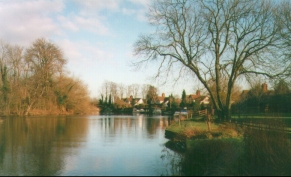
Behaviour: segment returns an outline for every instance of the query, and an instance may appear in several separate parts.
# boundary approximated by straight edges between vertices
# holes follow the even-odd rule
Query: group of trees
[[[121,109],[125,112],[132,113],[132,107],[144,108],[148,108],[150,110],[157,106],[163,108],[166,106],[168,111],[174,111],[182,109],[185,107],[192,109],[196,111],[202,108],[199,103],[192,102],[190,103],[186,97],[187,95],[184,89],[181,97],[177,95],[173,96],[173,94],[168,96],[164,95],[169,104],[166,105],[160,104],[160,100],[157,98],[161,97],[158,92],[158,88],[152,85],[148,84],[138,85],[140,84],[132,84],[127,86],[123,84],[118,84],[114,82],[108,81],[104,81],[100,89],[100,97],[97,106],[101,109],[101,113],[111,111],[118,113]],[[144,100],[144,104],[135,106],[133,101],[137,98],[140,98]],[[125,102],[130,100],[132,97],[131,104]]]
[[[251,88],[248,92],[243,94],[241,100],[233,105],[232,111],[237,114],[242,113],[256,113],[275,114],[290,113],[291,107],[291,91],[289,87],[289,85],[285,80],[281,79],[280,79],[276,81],[275,80],[274,85],[272,90],[264,90],[263,85],[261,82],[254,83]]]
[[[173,76],[172,71],[179,69],[179,77],[193,75],[203,86],[209,94],[214,107],[218,115],[222,119],[230,119],[234,88],[241,81],[247,81],[251,78],[261,75],[268,78],[286,77],[290,75],[291,27],[291,3],[288,1],[278,1],[235,0],[231,1],[223,0],[208,1],[202,0],[193,1],[189,0],[154,0],[148,10],[148,19],[151,25],[156,28],[151,34],[141,35],[134,45],[134,53],[141,58],[133,62],[133,65],[139,68],[146,65],[150,62],[159,62],[159,68],[156,76],[166,76],[165,79]]]
[[[103,109],[104,110],[108,110],[108,108],[112,110],[115,109],[122,108],[122,109],[126,108],[130,108],[134,106],[134,103],[130,104],[126,103],[124,100],[125,98],[129,99],[131,96],[134,100],[136,98],[140,98],[144,99],[146,103],[150,103],[155,98],[158,96],[158,89],[155,87],[149,84],[135,84],[127,85],[120,83],[120,84],[110,81],[104,81],[100,89],[100,97],[98,101],[98,107],[101,108],[101,113]]]
[[[104,104],[109,103],[109,101],[116,104],[120,107],[127,107],[127,104],[126,104],[121,100],[125,98],[130,98],[131,96],[134,98],[141,98],[146,100],[146,102],[152,99],[152,97],[157,96],[158,92],[157,88],[149,84],[136,84],[126,85],[122,83],[117,83],[110,81],[104,81],[99,91],[100,91],[100,96],[99,103]]]
[[[0,44],[0,72],[1,76],[0,85],[0,115],[20,115],[43,114],[57,114],[80,113],[84,113],[90,108],[90,99],[85,86],[80,79],[68,76],[68,72],[64,69],[66,61],[60,48],[51,42],[41,38],[40,39],[36,39],[30,47],[26,48],[16,45],[6,44],[2,42]]]
[[[134,84],[126,85],[122,83],[117,83],[110,81],[104,81],[99,91],[102,99],[102,96],[104,99],[109,97],[110,94],[114,102],[117,99],[128,98],[131,96],[133,96],[135,98],[139,97],[140,98],[146,99],[148,92],[151,86],[150,84]],[[152,86],[152,87],[156,88],[153,86]],[[158,90],[155,91],[158,92]]]

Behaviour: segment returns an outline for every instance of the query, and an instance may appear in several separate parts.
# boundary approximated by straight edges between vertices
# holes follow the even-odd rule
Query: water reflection
[[[86,134],[88,123],[87,119],[77,119],[55,118],[7,118],[0,126],[1,147],[0,150],[0,175],[57,175],[62,168],[63,165],[62,160],[64,154],[62,150],[67,145],[65,142],[73,141],[77,138],[82,138]]]
[[[141,114],[136,116],[98,116],[76,117],[34,117],[28,118],[12,117],[2,120],[0,124],[0,175],[103,175],[158,175],[165,174],[168,168],[160,158],[163,147],[162,145],[167,141],[164,137],[164,130],[170,123],[170,118],[161,116],[157,117],[148,117]]]
[[[108,116],[101,116],[100,127],[105,134],[110,136],[112,134],[117,135],[115,134],[122,133],[129,134],[136,133],[137,129],[138,130],[140,131],[145,129],[146,131],[147,132],[142,131],[147,134],[147,138],[155,138],[154,134],[155,135],[157,134],[157,130],[165,130],[165,128],[169,125],[169,121],[168,117],[158,116],[160,117],[149,117],[142,115],[137,115],[135,116],[120,116],[116,117]]]

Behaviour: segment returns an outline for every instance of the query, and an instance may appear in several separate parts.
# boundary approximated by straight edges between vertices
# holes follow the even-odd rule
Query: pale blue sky
[[[64,55],[68,62],[67,67],[71,74],[81,79],[87,84],[91,97],[99,97],[99,90],[104,81],[110,81],[127,85],[134,84],[152,84],[159,88],[159,93],[164,92],[167,96],[171,93],[181,95],[184,88],[187,94],[193,93],[198,86],[190,81],[182,81],[174,87],[172,84],[162,86],[147,79],[154,74],[154,70],[150,68],[139,71],[134,71],[128,64],[136,58],[133,55],[133,45],[140,34],[149,33],[154,29],[148,25],[145,15],[147,6],[152,1],[148,0],[50,0],[39,0],[35,1],[31,0],[0,0],[0,14],[1,18],[0,25],[1,30],[0,35],[0,40],[12,44],[17,44],[26,47],[30,46],[35,39],[42,37],[50,40],[60,47],[63,51]]]

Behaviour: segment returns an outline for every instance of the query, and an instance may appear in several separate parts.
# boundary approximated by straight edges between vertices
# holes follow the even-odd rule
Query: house
[[[195,98],[194,102],[196,102],[200,104],[204,103],[203,104],[205,105],[210,103],[210,100],[209,96],[201,96],[197,98]]]
[[[161,106],[168,107],[168,104],[170,101],[169,97],[165,97],[163,103],[161,104],[163,105]]]
[[[160,105],[161,104],[164,102],[165,98],[165,94],[163,93],[162,92],[162,96],[158,96],[157,99]]]
[[[262,93],[265,95],[270,95],[274,93],[274,90],[268,90],[268,85],[265,83],[264,82],[261,86]],[[247,98],[247,96],[248,96],[250,92],[249,91],[251,90],[243,90],[241,94],[241,98]]]
[[[197,89],[196,94],[191,94],[186,96],[186,102],[190,104],[194,102],[195,100],[196,99],[200,97],[201,95],[200,94],[200,90],[198,90]]]
[[[208,96],[202,96],[199,89],[198,91],[197,89],[196,94],[194,94],[186,95],[186,101],[189,105],[190,104],[194,102],[201,104],[203,103],[204,104],[209,104],[210,102],[210,97]]]
[[[133,97],[131,96],[128,98],[124,98],[122,99],[126,104],[131,105]]]
[[[123,101],[129,105],[134,105],[135,106],[145,104],[145,100],[141,98],[133,98],[132,94],[129,98],[126,98],[122,99]]]
[[[134,106],[139,105],[145,104],[145,101],[141,98],[135,98],[133,99],[132,100],[132,101],[134,105]]]
[[[152,101],[151,99],[151,104],[163,104],[165,100],[165,98],[166,98],[164,93],[163,92],[161,96],[157,96],[153,97]]]
[[[168,103],[170,102],[170,97],[165,97],[165,95],[163,92],[162,95],[157,97],[156,96],[156,100],[155,104],[159,104],[165,107],[168,107]],[[173,100],[178,106],[181,102],[181,98],[175,98],[175,100]]]

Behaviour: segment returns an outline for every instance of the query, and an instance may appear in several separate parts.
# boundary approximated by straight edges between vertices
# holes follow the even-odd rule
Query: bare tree
[[[118,93],[121,100],[124,96],[125,90],[125,85],[121,83],[119,85],[118,83],[117,90],[118,88]]]
[[[149,91],[150,85],[148,84],[143,84],[141,90],[142,98],[145,99],[146,99],[148,91]]]
[[[137,97],[139,93],[140,85],[138,84],[131,84],[132,92],[133,97],[136,98],[137,98]]]
[[[8,47],[9,45],[2,42],[0,44],[0,65],[1,83],[1,98],[2,96],[1,104],[2,110],[4,110],[5,115],[8,109],[8,95],[10,90],[8,76]]]
[[[93,110],[86,87],[80,80],[65,75],[66,71],[64,68],[66,61],[63,57],[62,52],[58,46],[44,39],[36,39],[30,48],[25,49],[20,46],[7,44],[0,42],[0,115],[17,115],[40,114],[62,114],[85,113]]]
[[[106,97],[108,97],[110,93],[110,82],[108,81],[104,81],[101,87],[100,94]]]
[[[32,108],[41,98],[45,98],[50,99],[53,92],[52,88],[53,86],[53,77],[61,74],[63,70],[64,65],[66,64],[66,60],[63,58],[63,54],[61,50],[54,44],[42,38],[35,40],[31,47],[26,50],[25,57],[26,63],[28,63],[30,71],[30,76],[25,79],[26,89],[27,93],[26,94],[26,101],[27,103],[25,115],[27,115]]]
[[[237,81],[258,75],[262,75],[270,78],[274,78],[285,74],[289,74],[290,60],[287,55],[290,50],[290,45],[287,45],[286,41],[281,33],[287,27],[282,24],[282,8],[278,2],[270,1],[239,0],[227,1],[207,1],[173,0],[169,1],[165,0],[155,0],[149,8],[148,15],[149,22],[156,28],[156,31],[148,35],[141,35],[134,45],[134,53],[141,58],[132,64],[138,68],[145,65],[149,62],[159,61],[160,65],[156,75],[158,76],[162,73],[169,73],[174,68],[180,67],[180,71],[187,71],[193,74],[198,79],[208,92],[219,117],[229,119],[231,118],[230,110],[233,91],[234,86]],[[227,80],[227,87],[222,90],[222,80]],[[215,82],[215,90],[211,90],[211,82]],[[284,9],[290,14],[291,9]],[[222,97],[225,91],[225,98]]]
[[[82,81],[76,78],[65,76],[59,76],[61,77],[57,77],[55,82],[56,82],[54,89],[55,94],[57,99],[57,103],[60,108],[60,110],[64,112],[79,113],[86,113],[90,107],[89,104],[90,104],[90,100],[88,92],[87,87]]]
[[[126,97],[128,97],[132,96],[133,92],[133,90],[132,85],[128,85],[126,88]]]
[[[26,68],[27,70],[23,55],[23,47],[17,45],[13,46],[12,45],[8,45],[8,64],[8,74],[9,74],[8,78],[10,82],[8,87],[14,92],[10,92],[9,95],[7,106],[9,106],[9,110],[6,114],[12,114],[21,115],[23,110],[22,107],[23,107],[23,103],[24,95],[23,93],[25,89],[24,88],[22,80],[25,78],[23,78]]]
[[[112,100],[113,103],[118,94],[117,88],[117,84],[114,82],[110,82],[110,92]]]

